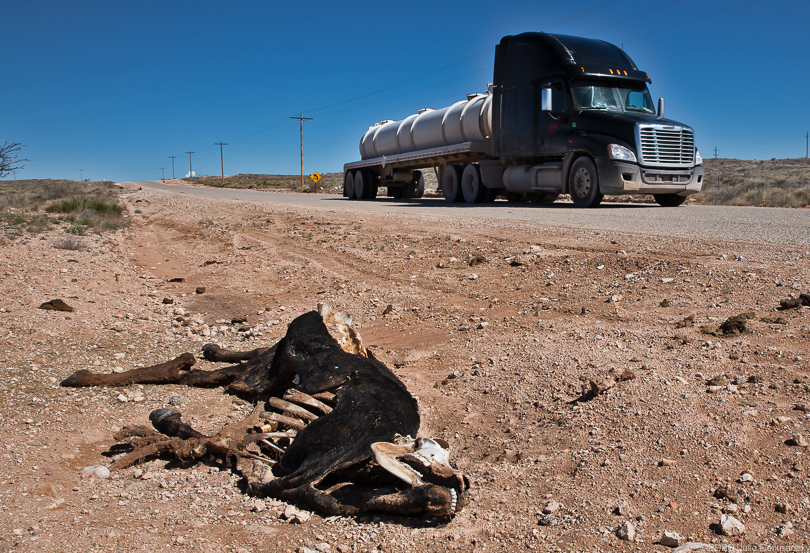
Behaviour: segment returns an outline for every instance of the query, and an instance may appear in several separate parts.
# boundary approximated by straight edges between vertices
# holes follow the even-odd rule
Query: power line
[[[587,36],[603,30],[620,24],[637,18],[659,10],[680,2],[684,0],[675,0],[669,3],[636,15],[600,28],[589,32],[580,36]]]
[[[760,0],[748,0],[748,1],[712,13],[707,15],[695,18],[679,24],[675,25],[641,36],[621,42],[624,44],[637,40],[638,40],[676,28],[704,19],[741,7],[758,1]]]

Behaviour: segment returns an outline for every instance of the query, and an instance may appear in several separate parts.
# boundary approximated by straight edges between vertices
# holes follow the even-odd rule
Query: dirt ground
[[[665,531],[721,549],[810,551],[807,443],[810,439],[810,307],[779,311],[780,299],[810,292],[810,253],[799,248],[678,239],[457,218],[361,215],[189,198],[126,185],[129,227],[113,234],[83,237],[86,250],[55,249],[53,233],[4,239],[0,259],[0,336],[6,353],[0,367],[0,551],[406,552],[417,551],[672,551],[660,541]],[[213,342],[238,350],[271,345],[283,335],[288,323],[321,302],[350,311],[366,342],[420,400],[423,436],[445,438],[451,445],[451,459],[473,481],[469,505],[451,521],[383,516],[313,518],[299,525],[287,520],[284,503],[250,497],[240,489],[240,476],[211,464],[180,467],[159,459],[109,475],[92,467],[110,465],[114,431],[127,424],[148,424],[149,411],[172,405],[202,433],[247,415],[252,405],[219,389],[191,389],[175,386],[70,389],[58,383],[78,369],[107,372],[155,364]],[[744,332],[724,334],[719,325],[738,314],[747,314]],[[38,309],[43,302],[59,298],[74,308],[73,312]],[[214,367],[200,357],[197,367]]]

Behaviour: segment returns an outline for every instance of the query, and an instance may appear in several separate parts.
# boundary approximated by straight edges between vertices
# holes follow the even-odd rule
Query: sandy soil
[[[807,443],[810,439],[810,308],[778,310],[780,299],[810,292],[810,253],[794,248],[679,239],[449,218],[356,215],[194,199],[130,187],[125,195],[130,227],[115,234],[83,237],[87,250],[54,249],[55,234],[4,237],[0,262],[0,337],[7,353],[0,367],[0,551],[279,551],[670,551],[660,541],[665,531],[724,550],[755,545],[810,550]],[[176,386],[70,389],[57,384],[78,369],[106,372],[156,364],[212,341],[237,350],[270,345],[282,336],[288,322],[322,302],[351,311],[365,341],[420,399],[423,436],[439,436],[450,442],[452,460],[473,480],[470,505],[450,522],[386,516],[312,518],[302,525],[286,521],[284,503],[253,498],[240,491],[240,476],[202,463],[186,469],[158,459],[102,478],[84,469],[111,464],[112,432],[127,424],[147,424],[149,411],[172,404],[201,432],[211,432],[251,411],[251,405],[218,389],[190,389]],[[728,317],[749,312],[744,333],[725,335],[717,329]],[[72,312],[38,309],[43,302],[58,298],[76,309]],[[719,525],[730,516],[745,526],[741,534]]]

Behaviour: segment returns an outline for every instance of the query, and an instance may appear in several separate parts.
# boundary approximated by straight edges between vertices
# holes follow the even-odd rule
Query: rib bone
[[[283,399],[288,401],[293,402],[320,410],[324,414],[329,414],[332,410],[332,408],[321,401],[309,395],[294,389],[290,389],[284,394]]]
[[[301,421],[297,419],[291,417],[287,417],[274,412],[267,411],[263,411],[260,415],[262,418],[280,423],[296,430],[303,430],[306,425]]]
[[[310,422],[318,418],[318,416],[299,406],[276,397],[270,397],[268,402],[272,407],[293,415]]]

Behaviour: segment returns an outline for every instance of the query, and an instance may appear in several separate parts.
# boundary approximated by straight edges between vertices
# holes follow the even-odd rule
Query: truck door
[[[563,156],[568,146],[571,130],[567,107],[568,105],[562,80],[542,80],[536,88],[536,102],[539,107],[537,121],[537,143],[540,156]],[[550,101],[543,105],[543,89],[550,91]]]

